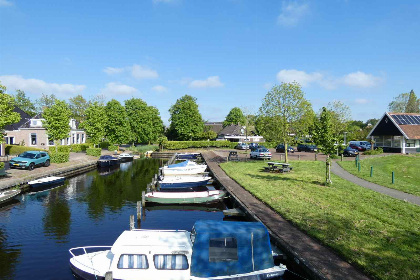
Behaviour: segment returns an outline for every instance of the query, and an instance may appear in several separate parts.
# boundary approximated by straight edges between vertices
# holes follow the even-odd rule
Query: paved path
[[[212,172],[214,176],[236,199],[246,211],[266,225],[275,241],[288,256],[292,260],[301,265],[311,277],[313,279],[338,279],[336,280],[349,279],[366,280],[370,279],[358,269],[345,261],[330,249],[322,245],[316,240],[303,233],[272,209],[252,195],[232,179],[220,168],[219,163],[225,161],[227,156],[222,152],[207,151],[202,153],[205,160]]]
[[[348,172],[340,166],[339,166],[337,162],[333,162],[331,169],[332,173],[344,179],[354,183],[358,185],[375,191],[392,197],[398,199],[413,203],[420,206],[420,197],[414,195],[408,194],[404,192],[393,189],[388,188],[380,185],[375,184],[360,178]]]

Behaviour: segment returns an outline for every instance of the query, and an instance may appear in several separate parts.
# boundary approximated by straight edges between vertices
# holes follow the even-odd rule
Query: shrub
[[[13,145],[6,145],[5,148],[5,153],[8,155],[17,155],[22,153],[26,151],[44,151],[46,150],[32,147]]]
[[[66,145],[64,146],[59,146],[57,147],[57,151],[60,152],[69,153],[71,149],[71,146]],[[55,152],[55,147],[51,147],[51,151],[54,152]]]
[[[100,148],[87,148],[86,150],[86,154],[92,156],[101,156],[101,153],[102,149]]]
[[[109,151],[114,151],[118,150],[118,146],[114,145],[109,145],[108,148]]]
[[[104,149],[108,149],[108,148],[110,145],[110,143],[106,141],[102,142],[99,144],[100,149],[101,148]]]
[[[4,162],[0,162],[0,169],[4,168],[4,164],[5,166]]]
[[[127,150],[134,152],[138,154],[143,154],[147,151],[151,151],[149,150],[155,151],[159,150],[159,146],[157,145],[141,145],[137,146],[132,146],[127,148]]]
[[[233,145],[233,147],[238,143],[234,143],[229,141],[167,141],[163,143],[163,147],[166,149],[171,150],[175,150],[191,148],[198,148],[217,147],[226,147],[231,148]]]
[[[367,150],[362,154],[367,155],[374,155],[381,154],[383,153],[383,149],[379,147],[380,148],[378,148],[374,150]]]
[[[69,153],[63,152],[56,152],[50,151],[49,154],[51,163],[64,163],[69,161]]]
[[[70,145],[72,153],[73,152],[85,152],[88,147],[89,149],[89,144],[73,144],[71,145]]]

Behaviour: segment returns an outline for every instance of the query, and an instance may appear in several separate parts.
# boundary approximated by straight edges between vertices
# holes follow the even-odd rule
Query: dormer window
[[[39,125],[38,124],[38,121],[36,120],[32,120],[32,124],[30,125],[35,126]]]

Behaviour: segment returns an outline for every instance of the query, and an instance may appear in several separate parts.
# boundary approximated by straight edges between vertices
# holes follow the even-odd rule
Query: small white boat
[[[146,202],[158,203],[163,204],[184,204],[207,203],[211,203],[222,199],[226,194],[226,192],[219,190],[206,190],[208,191],[184,192],[150,192],[145,194],[145,198]]]
[[[19,194],[20,194],[21,190],[19,189],[11,189],[13,190],[8,190],[0,192],[0,204],[5,203],[11,200]]]
[[[186,160],[186,161],[179,163],[166,166],[160,168],[161,172],[164,176],[169,175],[187,175],[203,173],[207,168],[207,165],[202,164],[198,164],[192,161]]]
[[[243,280],[260,279],[278,279],[287,270],[284,265],[276,266],[274,263],[273,254],[268,231],[262,223],[254,222],[201,221],[196,222],[191,232],[180,230],[138,230],[124,231],[112,246],[93,246],[79,247],[70,249],[70,267],[75,277],[87,280],[104,279],[106,274],[110,275],[111,279],[166,280],[200,280],[209,279],[216,280],[239,279]]]
[[[132,161],[134,157],[134,156],[128,153],[121,153],[118,157],[122,163],[123,162]]]
[[[165,176],[158,181],[158,183],[159,187],[163,189],[166,188],[190,188],[195,187],[206,186],[207,184],[212,178],[208,176],[190,176],[187,175],[183,176]]]
[[[64,183],[65,179],[65,177],[53,176],[49,176],[51,177],[47,177],[31,181],[28,182],[28,185],[33,189],[41,189],[47,187]]]

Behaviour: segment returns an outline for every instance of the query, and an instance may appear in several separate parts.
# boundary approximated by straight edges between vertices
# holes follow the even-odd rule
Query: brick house
[[[15,107],[14,111],[20,114],[21,120],[17,123],[6,126],[4,130],[5,134],[5,143],[32,147],[37,148],[46,149],[50,146],[54,146],[54,142],[48,139],[47,131],[42,124],[44,120],[41,113],[33,117],[32,117],[24,112],[19,108]],[[86,133],[78,127],[79,123],[73,119],[69,120],[70,131],[69,135],[66,139],[62,139],[60,145],[80,144],[86,142]]]

